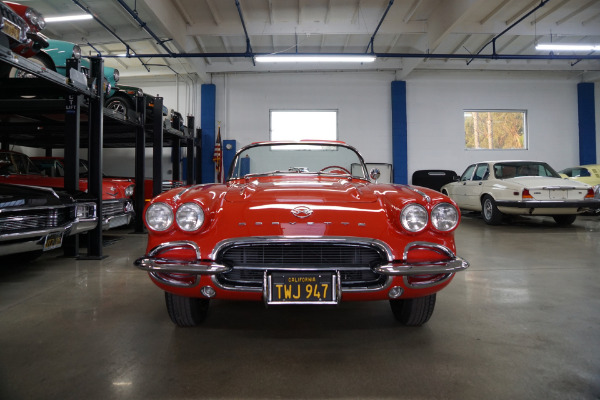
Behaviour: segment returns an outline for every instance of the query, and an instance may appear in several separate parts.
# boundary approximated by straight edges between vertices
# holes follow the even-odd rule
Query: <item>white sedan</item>
[[[470,165],[456,182],[448,183],[441,188],[441,192],[452,198],[462,210],[480,211],[485,222],[491,225],[499,225],[505,215],[529,215],[552,216],[558,225],[568,225],[574,222],[577,214],[600,208],[600,199],[594,199],[594,192],[591,186],[580,182],[564,179],[546,163],[534,161],[490,161]]]

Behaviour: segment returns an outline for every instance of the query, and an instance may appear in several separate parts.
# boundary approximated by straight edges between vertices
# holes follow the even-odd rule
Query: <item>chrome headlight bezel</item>
[[[125,195],[126,197],[130,197],[133,196],[135,187],[135,185],[134,184],[127,186],[125,189]]]
[[[119,70],[115,68],[113,72],[113,78],[115,82],[118,82],[120,78],[120,74]]]
[[[162,202],[157,202],[152,204],[146,209],[145,216],[145,220],[147,227],[153,230],[160,232],[165,231],[171,227],[173,223],[174,219],[173,209],[167,204]]]
[[[405,206],[402,211],[400,217],[400,222],[403,228],[409,232],[414,233],[419,232],[423,230],[427,227],[429,219],[429,215],[427,209],[421,205],[416,203],[412,203]]]
[[[193,232],[199,230],[203,225],[205,220],[205,216],[204,211],[201,206],[195,203],[185,203],[178,207],[175,218],[178,227],[182,230],[186,232]]]
[[[460,219],[460,215],[458,209],[451,204],[446,202],[442,202],[434,206],[431,212],[431,222],[433,227],[437,230],[441,232],[447,232],[451,231],[457,227]]]
[[[81,49],[78,45],[74,45],[72,50],[72,54],[73,58],[78,59],[80,59],[82,54]]]

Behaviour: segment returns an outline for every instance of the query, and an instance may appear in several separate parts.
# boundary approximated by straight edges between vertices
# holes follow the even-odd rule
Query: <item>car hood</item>
[[[31,207],[54,206],[64,204],[69,199],[62,198],[53,190],[49,188],[43,188],[19,185],[0,184],[0,209],[4,210],[11,209],[17,209],[25,207]]]
[[[262,181],[257,179],[243,184],[234,184],[228,188],[225,198],[227,202],[235,203],[239,202],[262,203],[329,204],[364,203],[372,203],[378,199],[366,182],[346,179],[318,178],[314,180],[285,179]]]
[[[584,183],[568,179],[555,178],[551,177],[526,177],[518,177],[514,178],[504,179],[505,182],[514,184],[529,188],[535,188],[562,187],[565,189],[571,188],[575,188],[579,189],[589,187]]]

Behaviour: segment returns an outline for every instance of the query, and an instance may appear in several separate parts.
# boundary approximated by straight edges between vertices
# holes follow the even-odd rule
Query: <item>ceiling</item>
[[[123,76],[170,74],[197,74],[203,82],[210,80],[211,74],[227,72],[256,72],[290,70],[394,70],[399,78],[406,78],[414,71],[425,69],[482,70],[574,71],[583,74],[585,80],[600,80],[600,53],[551,53],[534,50],[537,43],[559,43],[600,44],[600,0],[305,0],[19,0],[41,12],[46,17],[82,13],[85,8],[95,16],[93,20],[74,22],[48,23],[44,33],[51,38],[71,41],[80,44],[85,54],[101,53],[106,59],[105,64],[118,68]],[[249,55],[276,53],[362,53],[374,52],[379,56],[373,64],[257,64]],[[118,58],[114,56],[126,52],[127,47],[141,58]]]

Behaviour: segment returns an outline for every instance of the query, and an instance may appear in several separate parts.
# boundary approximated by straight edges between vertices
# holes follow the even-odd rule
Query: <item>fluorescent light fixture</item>
[[[90,14],[85,14],[73,15],[69,16],[49,17],[45,17],[45,21],[48,23],[57,22],[63,22],[76,21],[92,19],[94,17]]]
[[[325,54],[321,55],[317,54],[308,55],[298,54],[274,54],[272,55],[255,56],[255,62],[285,63],[304,62],[322,63],[320,62],[352,62],[356,63],[367,62],[374,62],[377,56],[371,55],[329,55]]]
[[[536,50],[559,51],[600,51],[600,45],[596,45],[590,44],[591,45],[571,44],[539,44],[536,46]]]

